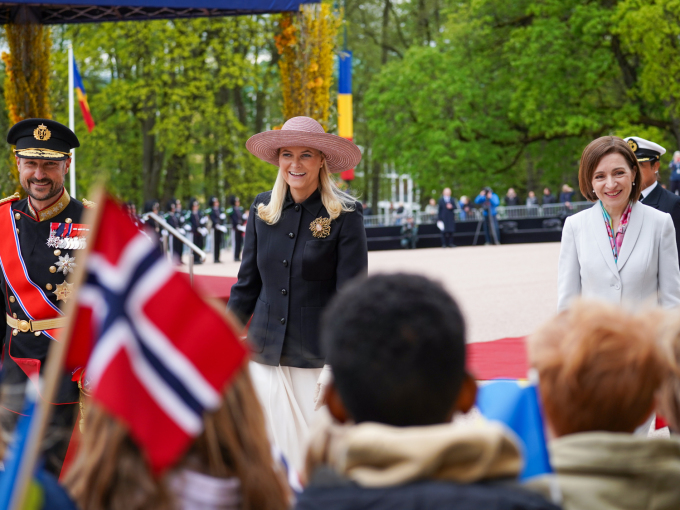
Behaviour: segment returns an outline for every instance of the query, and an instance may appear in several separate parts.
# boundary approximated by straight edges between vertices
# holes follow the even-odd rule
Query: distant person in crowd
[[[669,164],[670,174],[670,191],[676,195],[680,195],[680,151],[675,151],[672,160]]]
[[[195,439],[182,460],[161,477],[153,474],[142,451],[137,447],[126,426],[94,402],[89,405],[78,454],[64,481],[65,486],[82,509],[95,510],[159,510],[172,509],[233,510],[290,509],[291,497],[284,471],[275,463],[268,440],[262,411],[247,370],[243,368],[221,394],[221,405],[216,411],[203,413],[203,432]]]
[[[204,247],[205,239],[208,235],[208,231],[205,225],[207,222],[208,218],[203,215],[200,210],[200,206],[198,200],[193,200],[191,204],[191,212],[188,221],[188,225],[190,228],[193,235],[193,242],[198,248],[203,249]],[[199,254],[193,251],[194,264],[203,264]]]
[[[470,217],[471,210],[471,206],[469,198],[463,194],[459,201],[459,213],[460,219],[464,221]]]
[[[528,194],[526,201],[526,206],[529,207],[534,207],[538,206],[538,201],[534,191],[529,191]]]
[[[364,212],[364,216],[371,216],[373,215],[373,211],[371,206],[365,201],[363,201],[362,204],[363,210]]]
[[[431,216],[437,215],[438,213],[438,207],[437,202],[434,198],[430,198],[427,205],[426,206],[424,211],[426,215]]]
[[[456,229],[455,220],[455,210],[458,208],[455,200],[451,195],[451,188],[445,188],[439,201],[438,206],[437,225],[441,233],[442,247],[455,247],[454,240],[454,234]]]
[[[499,206],[500,202],[498,195],[494,193],[490,187],[485,187],[475,199],[475,203],[481,206],[483,209],[484,222],[483,223],[485,239],[486,244],[500,244],[500,235],[496,208]]]
[[[232,227],[233,242],[234,248],[234,261],[240,261],[241,257],[243,242],[243,236],[245,232],[245,225],[243,209],[240,204],[240,199],[237,197],[232,197],[232,207],[230,213],[230,219]]]
[[[182,241],[172,233],[169,233],[169,247],[174,263],[181,265]],[[165,216],[165,220],[171,227],[179,232],[181,227],[177,214],[176,208],[176,204],[174,200],[170,200],[167,205],[167,210]]]
[[[415,223],[414,217],[412,215],[408,215],[404,223],[401,228],[401,244],[402,248],[409,249],[414,249],[417,247],[418,235],[418,227]]]
[[[573,199],[574,193],[574,189],[569,186],[566,182],[562,187],[561,192],[559,196],[559,203],[571,203]]]
[[[542,405],[549,435],[554,438],[549,443],[550,461],[555,474],[531,479],[528,486],[546,495],[561,494],[560,503],[565,510],[670,510],[680,508],[680,441],[675,438],[649,438],[632,434],[642,424],[647,422],[655,407],[655,395],[663,383],[668,369],[667,364],[653,334],[655,323],[653,315],[635,314],[616,306],[595,301],[576,302],[531,335],[527,342],[530,365],[537,370]]]
[[[397,207],[394,212],[395,224],[396,225],[401,225],[404,217],[405,209],[404,204],[400,202],[401,203],[398,203]]]
[[[663,147],[653,142],[637,137],[629,137],[625,139],[635,154],[639,165],[642,181],[641,186],[642,190],[640,201],[644,204],[663,212],[670,214],[675,228],[675,235],[676,247],[680,253],[680,197],[659,185],[658,180],[658,174],[660,165],[659,158],[666,152]]]
[[[505,199],[505,205],[510,207],[519,205],[519,198],[516,193],[514,189],[515,188],[509,188],[506,194]]]
[[[555,204],[557,201],[555,197],[551,192],[550,188],[546,187],[545,187],[543,191],[543,198],[542,205],[546,205]]]
[[[179,227],[179,231],[181,234],[186,236],[187,233],[186,228],[187,216],[187,212],[183,210],[182,203],[180,199],[175,199],[175,214]],[[173,242],[177,243],[175,246],[176,250],[175,252],[178,256],[179,265],[183,265],[182,256],[184,249],[184,243],[183,243],[177,239]]]
[[[255,134],[246,143],[246,148],[255,156],[279,168],[272,190],[259,194],[251,206],[244,242],[243,257],[236,283],[232,286],[228,307],[245,325],[249,322],[248,337],[253,359],[250,370],[260,400],[264,406],[270,437],[297,470],[301,469],[310,426],[324,403],[323,390],[332,376],[319,339],[318,326],[322,311],[337,291],[354,278],[365,273],[368,265],[367,244],[361,203],[337,187],[333,174],[355,167],[361,160],[361,151],[353,142],[325,132],[317,121],[308,117],[293,117],[284,123],[283,128]]]
[[[670,308],[680,304],[680,272],[673,223],[669,215],[639,203],[642,176],[635,155],[628,143],[615,136],[605,136],[592,141],[583,151],[579,169],[579,184],[582,195],[591,202],[596,202],[595,206],[568,217],[564,223],[558,269],[558,310],[566,309],[571,301],[578,296],[601,299],[609,302],[633,305],[649,302]]]
[[[213,259],[215,263],[220,263],[220,254],[222,245],[223,237],[226,232],[226,228],[225,224],[226,220],[226,214],[220,206],[219,198],[215,197],[212,197],[211,202],[211,208],[209,213],[209,217],[212,224],[213,234],[213,247],[214,257]]]
[[[322,422],[311,439],[306,462],[306,477],[310,482],[298,499],[297,510],[413,509],[446,510],[493,509],[497,510],[556,509],[541,496],[523,489],[514,482],[522,466],[521,454],[515,439],[500,425],[484,422],[454,427],[450,422],[457,412],[465,413],[473,407],[476,394],[476,382],[466,371],[466,344],[464,319],[458,305],[440,284],[415,274],[377,275],[354,281],[339,293],[322,317],[321,334],[335,376],[326,393],[328,408],[334,420]]]

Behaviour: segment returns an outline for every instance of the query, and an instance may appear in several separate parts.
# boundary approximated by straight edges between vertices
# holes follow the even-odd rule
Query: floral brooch
[[[310,223],[310,230],[315,238],[323,238],[327,237],[330,233],[331,219],[327,218],[319,217]]]

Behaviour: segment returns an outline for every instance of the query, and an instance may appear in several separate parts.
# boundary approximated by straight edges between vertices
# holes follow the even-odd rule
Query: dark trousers
[[[219,230],[214,228],[214,261],[219,263],[220,259],[220,255],[223,233]]]
[[[454,243],[454,232],[450,231],[442,231],[441,235],[442,239],[442,247],[451,247],[455,246]]]
[[[240,260],[243,242],[243,235],[241,231],[234,229],[234,261],[238,261]]]
[[[204,240],[203,236],[199,233],[194,233],[193,238],[193,242],[198,248],[203,249],[204,245]],[[194,263],[200,263],[201,261],[199,253],[193,252],[194,259]]]
[[[183,244],[181,240],[174,236],[172,236],[172,241],[173,259],[177,262],[181,263],[181,260],[183,248]]]
[[[680,195],[680,181],[670,181],[670,191],[675,194],[678,195]]]

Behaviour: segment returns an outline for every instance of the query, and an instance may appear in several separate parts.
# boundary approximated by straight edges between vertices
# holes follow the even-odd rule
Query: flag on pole
[[[91,114],[87,99],[87,95],[74,57],[73,58],[74,86],[78,99],[85,123],[86,123],[89,133],[94,129],[95,123]]]
[[[106,195],[96,212],[100,218],[93,222],[90,238],[90,249],[77,293],[66,366],[70,369],[86,366],[85,376],[93,398],[112,414],[127,424],[131,436],[145,453],[153,471],[159,473],[174,464],[202,431],[202,415],[220,406],[222,390],[246,359],[246,350],[225,318],[202,299],[190,285],[188,280],[176,271],[158,247],[139,231],[114,199]]]
[[[352,84],[352,51],[343,50],[339,56],[338,104],[338,135],[349,140],[353,140],[353,107]],[[354,169],[349,169],[340,174],[341,180],[350,181],[354,179]]]
[[[515,432],[521,441],[523,448],[523,455],[525,463],[520,479],[524,480],[535,476],[552,472],[547,447],[542,411],[539,401],[538,389],[536,383],[525,383],[514,380],[497,380],[480,387],[477,399],[477,406],[484,417],[488,419],[502,422]]]

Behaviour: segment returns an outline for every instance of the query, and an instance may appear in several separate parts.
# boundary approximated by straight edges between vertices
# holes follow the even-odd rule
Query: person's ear
[[[464,378],[460,391],[453,410],[454,414],[456,412],[467,413],[474,407],[477,395],[477,385],[475,379],[470,374],[466,372]]]
[[[353,419],[347,410],[335,386],[334,382],[332,382],[327,387],[325,396],[327,408],[334,419],[343,424]]]

